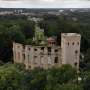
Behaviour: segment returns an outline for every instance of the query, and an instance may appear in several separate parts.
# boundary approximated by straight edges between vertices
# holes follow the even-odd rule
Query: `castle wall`
[[[14,58],[14,62],[18,63],[22,63],[26,65],[26,69],[29,69],[40,68],[38,67],[46,69],[53,67],[57,67],[61,66],[61,48],[59,47],[54,47],[50,48],[52,47],[38,46],[33,46],[27,45],[23,47],[23,45],[21,44],[16,43],[16,45],[14,42],[13,47],[13,52]],[[20,53],[20,58],[18,54]]]
[[[23,53],[24,53],[22,44],[17,43],[13,43],[13,54],[14,62],[19,63],[23,63],[23,56],[22,58]]]

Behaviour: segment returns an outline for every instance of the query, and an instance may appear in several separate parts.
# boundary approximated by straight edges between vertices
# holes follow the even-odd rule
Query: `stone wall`
[[[17,43],[13,43],[13,48],[14,62],[18,63],[22,63],[26,65],[26,69],[29,69],[40,68],[38,67],[46,69],[53,67],[57,67],[61,66],[61,61],[62,63],[61,58],[61,48],[57,46],[56,48],[56,46],[54,47],[40,46],[33,46],[27,45],[23,46],[22,44]]]

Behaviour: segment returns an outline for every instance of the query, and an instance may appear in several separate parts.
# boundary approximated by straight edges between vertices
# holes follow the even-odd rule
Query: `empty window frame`
[[[51,52],[51,47],[48,47],[48,52]]]
[[[54,63],[58,63],[58,57],[55,57]]]

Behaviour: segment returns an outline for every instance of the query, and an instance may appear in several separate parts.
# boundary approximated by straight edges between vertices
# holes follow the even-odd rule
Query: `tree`
[[[90,90],[90,72],[89,74],[85,79],[83,85],[84,90]]]
[[[30,81],[31,86],[30,90],[44,90],[46,84],[47,84],[46,80],[47,80],[46,76],[46,72],[42,69],[36,69],[31,72],[32,76],[32,78],[31,83]]]
[[[4,31],[1,31],[0,36],[1,37],[0,40],[0,60],[4,61],[2,62],[7,62],[12,60],[12,45],[15,40],[15,42],[24,43],[25,41],[25,37],[21,31],[20,32],[20,27],[16,25],[14,25],[10,27],[5,29]]]
[[[54,89],[52,90],[83,90],[82,86],[81,85],[73,84],[67,83],[69,84],[59,85],[60,84],[55,85]]]
[[[74,79],[75,81],[76,77],[76,70],[69,65],[64,65],[60,68],[53,68],[49,70],[48,69],[47,76],[47,83],[46,88],[49,88],[51,90],[55,90],[54,87],[54,86],[58,84],[61,85],[66,84],[70,82],[74,83],[73,82]]]
[[[20,71],[18,71],[20,70],[15,67],[13,67],[15,66],[11,64],[7,64],[5,65],[0,67],[0,90],[23,90],[23,83],[24,73]]]
[[[84,62],[85,66],[84,69],[88,71],[90,71],[90,47],[85,54],[83,64]]]

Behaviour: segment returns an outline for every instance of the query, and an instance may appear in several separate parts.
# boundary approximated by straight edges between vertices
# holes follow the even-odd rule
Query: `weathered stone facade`
[[[48,47],[44,46],[46,47],[42,46],[32,46],[28,45],[24,46],[21,44],[17,43],[13,43],[13,50],[14,58],[14,62],[19,63],[24,63],[25,64],[27,69],[29,68],[30,69],[37,68],[38,67],[47,69],[48,68],[55,66],[60,66],[61,64],[61,48],[59,47]]]
[[[80,68],[79,67],[79,61],[80,51],[80,47],[81,35],[76,33],[62,33],[61,36],[61,46],[53,45],[54,46],[42,45],[36,45],[38,46],[32,45],[24,45],[19,43],[15,43],[14,41],[13,46],[13,52],[14,62],[17,63],[21,63],[25,64],[27,70],[28,69],[33,69],[38,67],[46,69],[53,67],[59,67],[63,64],[69,64],[73,66],[74,67]]]

